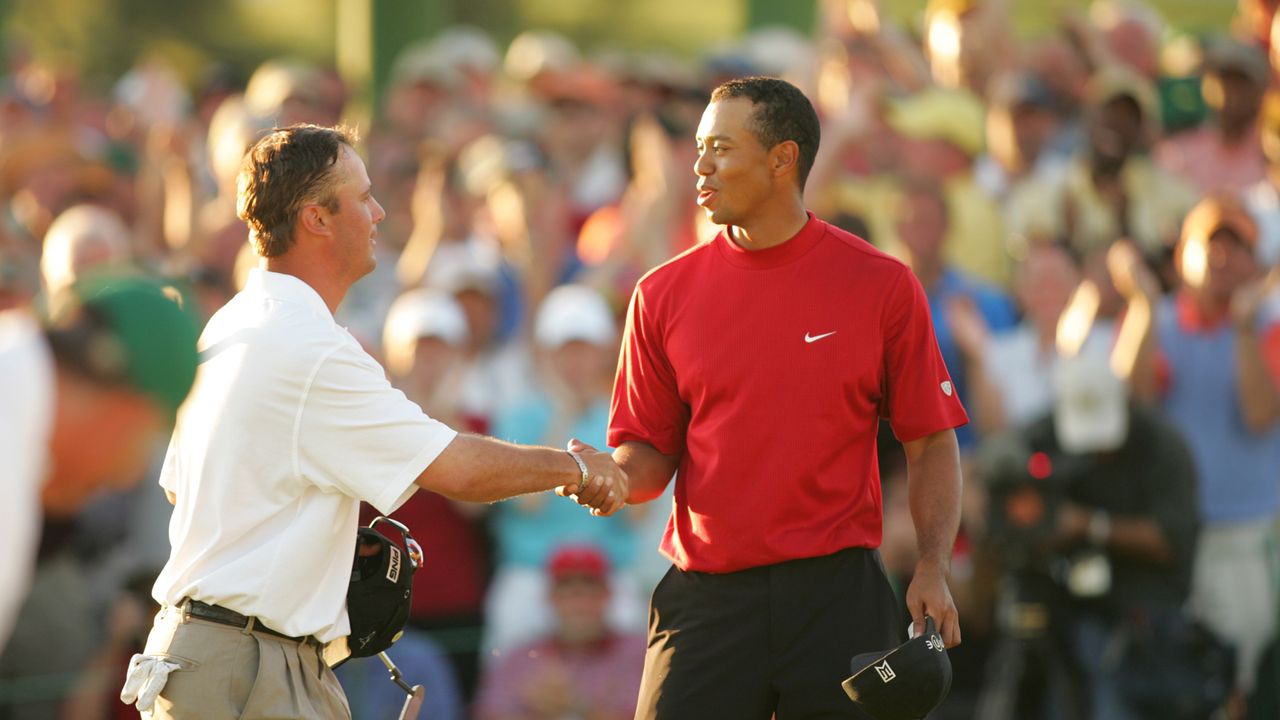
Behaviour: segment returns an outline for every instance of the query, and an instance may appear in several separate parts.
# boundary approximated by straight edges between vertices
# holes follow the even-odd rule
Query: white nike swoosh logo
[[[814,336],[812,336],[806,332],[805,339],[804,337],[806,343],[812,343],[835,334],[838,331],[834,331],[823,334]]]

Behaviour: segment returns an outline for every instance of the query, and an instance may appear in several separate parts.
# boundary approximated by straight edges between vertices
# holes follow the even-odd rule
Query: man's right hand
[[[567,445],[570,451],[578,454],[586,464],[589,478],[584,487],[581,482],[558,487],[555,492],[559,495],[573,497],[579,504],[590,508],[593,515],[602,516],[610,516],[625,505],[629,494],[629,480],[627,474],[615,462],[609,453],[601,452],[575,438]]]

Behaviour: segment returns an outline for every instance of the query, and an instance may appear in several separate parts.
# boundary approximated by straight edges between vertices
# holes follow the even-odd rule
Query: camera
[[[1032,570],[1051,571],[1057,557],[1052,547],[1059,512],[1071,486],[1089,472],[1091,462],[1089,458],[1032,447],[1015,432],[987,440],[982,452],[981,461],[989,495],[988,532],[991,543],[998,552],[1003,567],[1008,570]]]

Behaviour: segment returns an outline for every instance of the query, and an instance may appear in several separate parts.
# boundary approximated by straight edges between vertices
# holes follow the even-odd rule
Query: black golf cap
[[[931,617],[926,617],[925,632],[892,650],[856,655],[851,662],[852,675],[841,684],[847,695],[867,713],[877,720],[920,720],[940,704],[949,691],[952,679],[951,663]]]

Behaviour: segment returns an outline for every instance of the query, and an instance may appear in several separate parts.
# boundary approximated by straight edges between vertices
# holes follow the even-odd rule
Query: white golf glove
[[[136,708],[145,715],[150,713],[157,697],[166,684],[169,674],[181,666],[177,663],[158,656],[135,654],[131,658],[125,682],[120,694],[121,701],[127,704],[136,704]]]

